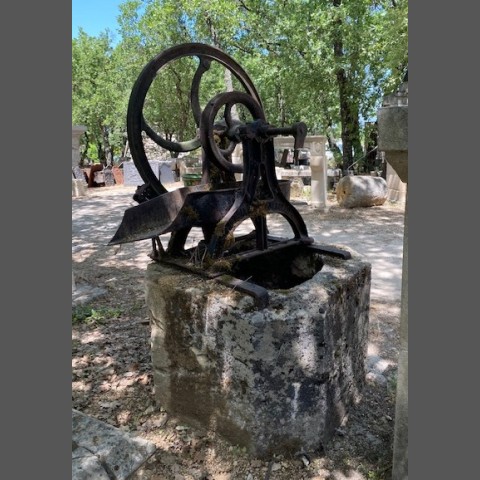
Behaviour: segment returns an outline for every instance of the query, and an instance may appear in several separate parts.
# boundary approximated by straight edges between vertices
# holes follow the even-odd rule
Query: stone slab
[[[380,108],[377,112],[378,130],[378,149],[382,151],[408,151],[408,106],[388,106]]]
[[[156,446],[151,442],[131,435],[119,429],[76,410],[72,409],[72,480],[126,480],[155,452]]]
[[[93,479],[98,480],[111,480],[111,479],[104,466],[97,456],[90,452],[89,450],[82,447],[77,447],[72,450],[72,480],[89,480]]]
[[[106,294],[106,290],[102,288],[93,286],[86,284],[78,284],[74,281],[74,277],[72,274],[72,283],[74,286],[72,289],[72,306],[80,305],[88,303],[94,299],[104,296]]]
[[[400,202],[405,204],[406,200],[406,196],[407,184],[402,181],[392,166],[387,162],[386,179],[388,190],[388,200],[394,202]]]
[[[86,196],[87,194],[87,186],[85,181],[80,179],[73,179],[72,177],[72,197],[77,197]]]
[[[174,176],[174,172],[172,170],[172,162],[161,162],[159,167],[160,175],[160,180],[162,184],[166,184],[175,182],[176,180]]]
[[[386,159],[393,168],[404,183],[408,183],[408,103],[407,105],[389,106],[382,107],[377,111],[378,133],[378,149],[385,152]]]
[[[139,186],[145,183],[137,169],[133,161],[127,161],[122,163],[123,169],[123,182],[125,186]],[[150,160],[149,164],[154,174],[158,178],[160,178],[160,161],[154,160]]]

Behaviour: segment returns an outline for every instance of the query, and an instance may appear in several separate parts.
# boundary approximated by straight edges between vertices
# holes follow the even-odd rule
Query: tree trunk
[[[102,143],[97,140],[97,152],[98,158],[101,163],[104,163],[105,156],[103,148]]]
[[[341,157],[342,153],[340,149],[334,139],[331,133],[327,132],[326,137],[327,135],[327,141],[329,148],[329,149],[333,154],[336,161],[338,157]]]
[[[352,91],[347,71],[343,68],[344,58],[345,54],[343,50],[342,27],[342,20],[338,17],[334,22],[333,44],[334,56],[338,65],[336,72],[336,78],[338,87],[340,108],[341,130],[341,136],[343,145],[342,154],[343,165],[342,166],[344,173],[354,164],[354,157],[360,155],[362,151],[359,132],[358,108],[356,106],[352,97]],[[336,7],[342,6],[342,0],[332,0],[332,4]]]
[[[378,136],[377,127],[376,123],[371,122],[366,124],[365,141],[365,153],[364,170],[367,174],[372,171],[375,171],[380,169],[378,153],[377,152],[378,140]]]
[[[336,164],[335,169],[339,164],[339,160],[342,156],[342,153],[336,141],[333,133],[332,124],[332,120],[325,107],[323,110],[323,114],[325,121],[326,126],[325,133],[327,140],[329,150],[331,151],[334,157],[334,160]],[[320,105],[322,100],[319,100]]]
[[[345,73],[343,67],[337,71],[337,80],[339,92],[340,104],[341,131],[342,145],[342,155],[343,163],[342,167],[344,174],[353,163],[353,146],[351,140],[351,131],[352,121],[347,92],[347,82]]]
[[[285,100],[283,93],[283,90],[281,86],[282,85],[280,85],[277,97],[278,97],[278,102],[280,114],[280,127],[284,127],[286,124]]]
[[[206,18],[206,22],[210,32],[211,37],[213,44],[216,48],[223,49],[218,39],[218,36],[214,25],[210,17],[208,15]],[[225,67],[224,74],[224,81],[227,93],[233,91],[233,83],[231,71]],[[239,118],[237,108],[234,104],[231,109],[231,114],[232,118],[238,120]]]
[[[230,70],[226,68],[225,67],[224,74],[224,79],[227,93],[233,91],[233,85],[232,74]],[[238,120],[239,118],[237,110],[236,105],[234,104],[231,109],[231,114],[232,118]]]
[[[90,139],[86,131],[84,135],[85,135],[86,141],[84,145],[85,148],[81,149],[80,152],[80,156],[79,167],[82,168],[85,166],[85,159],[87,158],[88,148],[90,141]]]

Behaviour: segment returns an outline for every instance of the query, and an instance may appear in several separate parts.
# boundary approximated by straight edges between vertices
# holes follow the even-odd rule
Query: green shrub
[[[104,323],[106,319],[119,318],[121,315],[121,311],[116,309],[106,307],[94,308],[89,305],[76,305],[72,310],[72,324],[100,324]]]

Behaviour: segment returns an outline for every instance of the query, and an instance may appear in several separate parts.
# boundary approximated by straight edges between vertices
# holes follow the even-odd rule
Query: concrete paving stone
[[[146,462],[156,449],[155,443],[133,436],[119,429],[76,410],[72,409],[72,480],[94,479],[125,480]]]
[[[72,479],[79,480],[111,480],[108,474],[103,466],[97,456],[96,456],[86,449],[82,447],[78,447],[72,451]]]

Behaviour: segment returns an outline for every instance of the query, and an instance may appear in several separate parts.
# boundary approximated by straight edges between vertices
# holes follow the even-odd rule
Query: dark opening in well
[[[288,289],[300,284],[310,279],[318,272],[322,269],[323,265],[322,255],[308,248],[308,246],[297,245],[293,245],[276,250],[262,252],[258,255],[239,260],[233,264],[231,274],[240,279],[249,281],[268,289]]]

